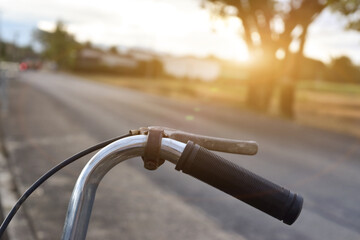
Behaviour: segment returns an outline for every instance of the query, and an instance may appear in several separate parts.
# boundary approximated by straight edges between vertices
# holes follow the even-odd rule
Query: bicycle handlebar
[[[175,169],[179,170],[215,187],[282,221],[287,224],[291,225],[297,218],[301,211],[303,201],[302,197],[268,181],[233,163],[224,159],[219,156],[200,146],[191,142],[186,145],[184,143],[168,138],[160,138],[159,159],[165,159],[175,164]],[[97,153],[88,163],[84,168],[75,185],[69,206],[63,232],[63,239],[85,239],[93,203],[95,196],[97,187],[104,175],[113,167],[119,163],[127,159],[138,156],[144,156],[145,150],[148,143],[148,136],[144,135],[138,135],[121,139],[107,146]]]
[[[260,210],[280,220],[289,225],[295,222],[301,211],[303,202],[303,198],[299,195],[295,194],[229,161],[192,142],[188,142],[176,166],[176,169],[194,177]]]

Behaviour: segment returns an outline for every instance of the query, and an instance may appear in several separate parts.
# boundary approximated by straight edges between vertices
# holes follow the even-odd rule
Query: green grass
[[[306,90],[322,92],[333,93],[343,94],[350,95],[359,95],[360,97],[360,84],[340,83],[325,82],[309,81],[303,81],[298,84],[298,89],[301,90]]]
[[[354,135],[360,137],[360,129],[359,125],[360,117],[360,85],[303,81],[297,85],[295,110],[296,114],[296,122],[303,124]],[[195,100],[213,104],[222,104],[237,107],[245,107],[246,86],[240,82],[205,82],[186,80],[181,80],[161,78],[157,79],[138,78],[122,76],[114,76],[95,74],[80,74],[83,78],[116,86],[129,88],[153,94],[179,99]],[[272,115],[279,115],[278,111],[279,99],[279,89],[276,88],[270,107],[269,113]]]
[[[231,105],[241,105],[244,101],[246,93],[246,89],[244,85],[240,84],[215,82],[206,82],[187,80],[182,80],[162,78],[153,79],[128,77],[124,76],[116,76],[96,74],[78,74],[87,79],[117,86],[139,90],[145,92],[174,98],[189,99],[196,99],[204,102],[223,103]]]
[[[357,136],[360,136],[360,128],[359,124],[360,120],[360,85],[322,82],[302,82],[298,84],[296,103],[297,121],[303,124],[309,125]]]

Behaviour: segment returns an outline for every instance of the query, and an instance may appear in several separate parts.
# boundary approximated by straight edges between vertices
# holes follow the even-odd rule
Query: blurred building
[[[166,74],[174,76],[178,78],[195,79],[197,80],[210,81],[216,80],[219,76],[221,71],[221,67],[219,63],[213,60],[202,59],[198,59],[193,57],[178,57],[180,58],[172,57],[164,57],[160,59],[163,62],[164,70]]]
[[[85,48],[79,52],[77,57],[76,64],[76,68],[79,70],[91,70],[95,71],[108,70],[112,70],[121,72],[130,73],[135,70],[138,66],[137,61],[132,59],[128,57],[121,56],[113,53],[105,53],[97,49]]]
[[[150,78],[171,77],[181,79],[207,81],[222,80],[243,80],[247,78],[246,67],[238,63],[234,63],[220,60],[214,57],[202,58],[197,58],[192,56],[178,57],[163,55],[146,50],[140,49],[131,49],[122,53],[106,52],[100,49],[88,48],[84,48],[78,54],[76,62],[76,69],[81,70],[108,73],[111,73]]]

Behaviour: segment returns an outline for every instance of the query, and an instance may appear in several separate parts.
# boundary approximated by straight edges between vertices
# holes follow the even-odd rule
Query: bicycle
[[[175,169],[198,179],[240,200],[289,225],[294,223],[302,210],[303,198],[299,195],[291,192],[217,155],[213,151],[250,155],[256,155],[258,148],[257,143],[252,141],[244,141],[212,137],[199,135],[168,128],[154,126],[140,128],[136,130],[130,130],[129,134],[106,141],[83,151],[64,161],[39,178],[21,197],[6,218],[0,228],[0,238],[13,217],[21,205],[35,189],[59,170],[83,156],[102,148],[97,154],[93,156],[83,169],[75,185],[69,205],[63,231],[62,240],[85,239],[97,188],[101,180],[109,170],[121,162],[134,157],[142,156],[145,168],[149,170],[155,170],[167,160],[175,165]]]

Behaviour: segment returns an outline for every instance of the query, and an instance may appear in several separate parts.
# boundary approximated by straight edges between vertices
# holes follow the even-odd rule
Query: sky
[[[35,28],[50,29],[58,19],[64,21],[68,27],[68,31],[74,33],[77,39],[82,42],[89,40],[94,43],[102,46],[137,47],[152,49],[159,52],[177,55],[192,55],[203,57],[210,55],[215,55],[221,58],[238,61],[247,61],[249,57],[246,46],[239,33],[241,28],[241,22],[235,18],[231,18],[226,21],[213,20],[208,10],[200,8],[200,0],[105,0],[99,1],[83,0],[0,0],[1,37],[8,41],[23,45],[33,44],[32,33]],[[329,63],[332,58],[344,55],[349,56],[355,64],[360,64],[360,34],[354,31],[343,31],[347,19],[339,15],[325,10],[310,27],[304,51],[305,55]]]

